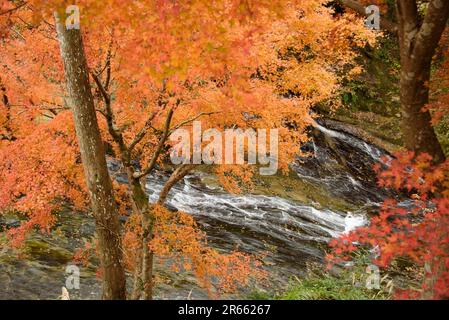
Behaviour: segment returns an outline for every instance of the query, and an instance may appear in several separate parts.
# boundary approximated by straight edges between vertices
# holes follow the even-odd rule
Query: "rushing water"
[[[309,261],[321,261],[323,257],[323,248],[328,241],[345,230],[345,212],[328,208],[326,203],[300,203],[274,196],[257,194],[235,195],[228,194],[215,184],[209,184],[210,178],[206,173],[195,173],[188,176],[171,191],[166,205],[171,209],[184,211],[193,215],[205,231],[212,246],[225,251],[237,249],[251,253],[264,251],[269,253],[265,260],[265,268],[270,271],[273,287],[284,284],[293,276],[300,276]],[[332,197],[352,205],[356,210],[354,217],[364,217],[355,221],[364,221],[367,213],[389,194],[377,187],[372,166],[385,152],[378,148],[348,134],[331,130],[316,123],[312,141],[302,148],[312,156],[297,159],[292,168],[298,179],[324,191]],[[41,298],[57,298],[64,283],[64,272],[71,252],[81,245],[84,239],[92,236],[94,229],[93,220],[85,215],[65,213],[60,220],[62,235],[49,237],[36,235],[33,240],[28,259],[16,259],[5,247],[0,255],[0,298]],[[158,293],[160,298],[166,298],[205,297],[203,292],[196,287],[190,274],[174,275],[166,274],[170,284],[160,286]],[[94,274],[94,268],[86,268],[81,275],[81,290],[71,293],[74,298],[98,298],[100,290],[99,283]],[[146,189],[152,200],[156,198],[167,177],[159,172],[147,179]],[[117,171],[118,163],[109,163],[118,180],[126,182],[125,176]],[[17,222],[4,220],[0,224],[9,225]],[[164,273],[164,266],[158,266],[159,271]]]

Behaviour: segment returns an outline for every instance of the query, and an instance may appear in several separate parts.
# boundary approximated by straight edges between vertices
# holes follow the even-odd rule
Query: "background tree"
[[[380,186],[396,190],[405,196],[410,205],[406,206],[399,204],[396,198],[385,201],[378,214],[371,218],[370,225],[359,229],[331,242],[332,252],[329,256],[331,261],[336,262],[351,260],[357,251],[375,248],[376,255],[372,262],[387,270],[403,261],[410,263],[421,271],[417,277],[420,286],[408,288],[396,287],[396,298],[429,299],[446,299],[449,295],[448,285],[449,281],[448,265],[449,260],[448,235],[449,162],[439,155],[441,147],[436,146],[437,140],[433,139],[426,148],[420,146],[421,142],[416,135],[423,131],[422,126],[440,124],[440,120],[447,120],[448,102],[447,88],[448,84],[448,62],[447,33],[442,32],[446,26],[448,5],[440,1],[426,1],[417,6],[418,1],[397,1],[398,29],[401,46],[401,62],[403,66],[401,86],[405,88],[403,99],[409,104],[405,112],[410,114],[403,122],[410,124],[406,133],[410,138],[418,141],[415,148],[410,147],[412,140],[408,141],[408,147],[416,152],[397,153],[394,159],[385,159],[375,167],[378,173]],[[435,136],[427,127],[421,137]],[[421,128],[413,124],[413,119],[421,119]],[[433,101],[429,104],[429,92],[433,88]],[[434,78],[429,83],[431,70]],[[432,120],[428,111],[432,110]]]
[[[445,157],[431,124],[431,117],[429,111],[423,109],[429,102],[429,86],[432,60],[448,20],[449,16],[449,5],[443,1],[429,1],[424,17],[421,23],[416,1],[397,1],[397,10],[399,25],[399,34],[401,53],[401,98],[404,139],[406,146],[417,153],[426,152],[431,155],[436,162],[443,162]]]
[[[381,18],[382,24],[385,29],[397,34],[399,39],[401,69],[400,84],[402,119],[402,130],[404,143],[408,150],[418,153],[426,152],[431,155],[436,163],[440,163],[445,160],[445,156],[431,123],[431,113],[425,108],[429,103],[429,87],[431,72],[432,60],[447,24],[449,16],[449,5],[443,1],[437,0],[432,0],[424,2],[403,0],[397,0],[395,3],[397,24],[391,22],[387,19]],[[364,15],[366,14],[364,5],[372,4],[372,2],[366,1],[340,0],[342,4]]]

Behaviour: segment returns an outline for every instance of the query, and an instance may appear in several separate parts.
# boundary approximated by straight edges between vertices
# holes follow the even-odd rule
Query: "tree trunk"
[[[430,79],[430,68],[423,72],[419,72],[409,61],[408,57],[402,57],[401,61],[402,67],[400,87],[401,95],[402,117],[402,131],[404,144],[408,150],[415,151],[417,154],[425,152],[432,156],[435,163],[440,163],[446,159],[437,137],[431,124],[431,116],[429,111],[423,111],[423,109],[429,102],[429,89],[427,84]]]
[[[154,252],[150,250],[149,245],[154,236],[154,220],[153,205],[149,204],[149,200],[142,187],[140,182],[140,178],[133,178],[133,170],[128,166],[127,173],[130,183],[134,206],[134,211],[139,214],[142,220],[142,228],[143,232],[141,242],[141,253],[137,255],[136,268],[134,275],[134,280],[133,299],[139,299],[142,295],[144,300],[152,300],[154,285],[153,279],[154,267]],[[164,205],[168,194],[174,185],[187,175],[195,165],[182,165],[175,170],[166,183],[160,193],[156,205]]]
[[[89,81],[88,70],[80,30],[75,29],[67,30],[64,23],[59,20],[58,14],[55,14],[58,35],[65,72],[66,83],[71,107],[74,117],[75,126],[83,164],[85,176],[92,204],[92,209],[96,222],[96,230],[98,237],[103,283],[103,299],[126,299],[125,273],[123,268],[120,228],[112,186],[106,163],[104,147],[97,121],[93,98]]]
[[[125,161],[126,169],[131,191],[134,214],[140,215],[142,229],[141,246],[140,251],[136,256],[134,276],[134,285],[132,297],[135,301],[143,297],[144,300],[152,300],[153,296],[153,289],[154,285],[153,280],[153,264],[154,256],[152,251],[150,250],[149,245],[153,237],[154,216],[152,211],[152,207],[149,202],[149,199],[142,186],[139,178],[133,177],[134,170],[133,170],[129,161]]]
[[[149,249],[150,242],[153,238],[153,231],[154,221],[152,213],[149,212],[143,216],[143,223],[144,231],[142,244],[143,248],[142,257],[142,280],[143,286],[144,300],[153,300],[153,289],[154,285],[153,280],[153,273],[154,255],[153,251]]]
[[[399,37],[401,60],[401,79],[400,83],[402,114],[402,128],[404,143],[407,148],[418,153],[427,153],[431,155],[435,163],[439,163],[445,160],[445,156],[432,126],[430,112],[422,110],[429,102],[429,85],[432,60],[448,19],[449,15],[449,5],[440,0],[432,0],[429,4],[426,14],[421,24],[416,1],[407,0],[397,0],[397,13],[399,24]]]
[[[445,161],[445,156],[432,126],[430,112],[422,110],[429,102],[429,84],[432,60],[449,17],[449,6],[446,0],[430,0],[424,19],[420,17],[416,0],[396,0],[397,24],[381,17],[381,27],[399,36],[401,68],[401,75],[400,84],[402,120],[401,130],[403,135],[404,144],[407,149],[418,153],[427,153],[431,155],[435,163],[439,163]],[[365,15],[365,7],[360,1],[352,0],[340,0],[341,4],[356,11],[361,15]]]

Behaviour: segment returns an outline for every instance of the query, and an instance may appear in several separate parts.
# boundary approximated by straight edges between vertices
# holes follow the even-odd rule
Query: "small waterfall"
[[[385,151],[382,150],[376,147],[371,145],[360,139],[347,134],[326,128],[321,125],[315,121],[311,124],[321,132],[326,135],[347,143],[353,146],[354,148],[364,152],[375,161],[380,161],[381,157],[386,155]]]
[[[299,157],[291,166],[298,180],[314,186],[331,197],[347,202],[356,208],[348,225],[347,212],[332,209],[325,203],[303,203],[274,196],[254,194],[231,195],[217,185],[211,185],[211,177],[204,173],[196,172],[186,177],[172,189],[166,203],[171,210],[181,210],[193,215],[208,237],[209,244],[221,251],[231,251],[237,249],[248,253],[263,252],[268,253],[264,260],[266,269],[271,272],[270,281],[273,286],[284,284],[294,275],[299,275],[306,270],[307,263],[311,261],[323,261],[325,244],[332,238],[336,237],[351,228],[367,223],[366,212],[370,207],[377,206],[388,194],[377,186],[374,172],[371,167],[386,152],[350,135],[326,128],[318,123],[311,142],[302,147],[310,153],[311,157]],[[56,261],[48,255],[40,255],[27,263],[22,261],[0,264],[0,274],[9,272],[6,280],[0,276],[0,285],[6,289],[0,294],[0,298],[17,294],[17,298],[33,297],[53,298],[59,295],[66,260]],[[42,236],[35,236],[34,240],[40,243],[51,243],[51,248],[57,248],[62,252],[71,252],[82,246],[84,239],[92,237],[95,229],[92,217],[68,213],[59,222],[61,228],[65,230],[66,238],[47,239]],[[166,298],[185,297],[195,287],[194,297],[205,298],[204,292],[196,288],[192,278],[178,282],[176,289],[169,286],[160,288],[161,295]],[[151,201],[155,200],[169,176],[160,172],[156,172],[146,180],[146,189]],[[100,285],[93,269],[91,275],[82,280],[90,285],[78,293],[80,297],[88,299],[98,297]],[[127,183],[126,175],[120,172],[120,162],[109,160],[108,165],[118,183]],[[52,292],[53,288],[59,289],[57,293]],[[13,283],[12,287],[4,283]],[[33,286],[28,283],[38,284]]]
[[[309,143],[314,152],[314,156],[308,157],[298,157],[298,161],[291,166],[295,170],[299,178],[308,181],[317,187],[327,189],[329,193],[333,195],[337,198],[341,198],[357,205],[375,205],[383,201],[384,198],[390,195],[387,191],[378,187],[375,173],[373,169],[374,164],[380,162],[382,156],[389,156],[385,151],[362,140],[349,134],[329,129],[314,121],[313,126],[315,130],[312,135],[312,142]]]
[[[324,254],[322,248],[331,238],[336,237],[352,228],[366,224],[367,220],[364,208],[377,205],[385,196],[384,191],[378,188],[375,179],[375,175],[371,167],[385,152],[359,139],[341,132],[328,129],[316,123],[319,134],[315,134],[309,144],[308,151],[312,151],[313,156],[299,159],[292,167],[298,177],[328,191],[332,195],[359,206],[359,210],[348,218],[347,213],[327,208],[320,208],[292,201],[275,196],[249,194],[233,195],[226,192],[220,187],[208,185],[206,181],[212,181],[212,177],[205,173],[197,172],[186,177],[172,189],[166,203],[167,207],[173,210],[180,210],[193,215],[206,232],[210,244],[221,250],[230,250],[238,249],[249,253],[269,251],[266,261],[275,281],[283,282],[288,280],[290,276],[304,270],[308,261],[322,261]],[[168,177],[160,173],[148,177],[146,189],[151,201],[155,201]]]

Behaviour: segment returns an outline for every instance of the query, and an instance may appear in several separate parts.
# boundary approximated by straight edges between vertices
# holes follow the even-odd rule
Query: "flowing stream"
[[[386,197],[391,195],[377,187],[372,166],[386,152],[351,135],[329,129],[317,123],[312,132],[313,140],[302,147],[311,156],[298,158],[292,165],[292,173],[288,178],[293,184],[286,196],[257,191],[252,194],[232,195],[222,190],[210,175],[200,172],[188,176],[171,191],[167,204],[170,209],[183,211],[192,214],[206,233],[211,246],[224,251],[239,250],[250,253],[265,251],[269,252],[264,261],[264,268],[270,272],[270,282],[274,289],[285,285],[292,276],[302,276],[309,261],[322,262],[325,245],[332,237],[336,237],[345,230],[345,217],[350,209],[358,220],[366,223],[368,214]],[[92,236],[95,230],[92,218],[83,213],[61,212],[57,230],[50,235],[35,234],[27,243],[26,256],[20,257],[9,248],[5,247],[0,251],[0,299],[57,299],[65,282],[65,269],[76,249],[82,246],[84,241]],[[157,265],[156,269],[166,281],[159,285],[157,292],[158,298],[206,298],[204,291],[197,287],[191,274],[184,272],[175,275],[162,265]],[[71,298],[76,299],[100,298],[100,284],[95,274],[95,266],[81,268],[80,290],[70,290]],[[156,197],[167,177],[159,173],[148,178],[146,189],[153,201]],[[0,227],[5,229],[17,225],[18,221],[10,217],[0,217]],[[110,163],[110,168],[118,180],[125,183],[126,177],[117,171],[118,163]],[[278,182],[287,178],[278,177]],[[301,197],[288,196],[293,194]]]

